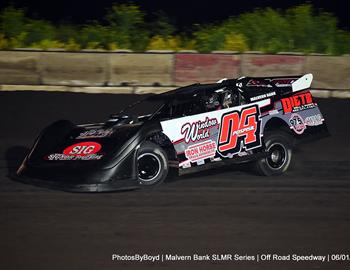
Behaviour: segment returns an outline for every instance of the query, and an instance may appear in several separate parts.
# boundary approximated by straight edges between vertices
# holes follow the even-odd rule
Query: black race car
[[[293,148],[296,144],[308,138],[319,138],[329,134],[322,115],[309,90],[312,79],[312,74],[302,76],[226,79],[213,84],[195,84],[157,95],[153,95],[129,106],[117,114],[112,115],[105,123],[77,125],[65,120],[58,121],[45,128],[38,137],[26,158],[13,177],[23,182],[71,191],[94,192],[118,190],[157,185],[165,180],[171,167],[181,174],[211,168],[213,164],[250,162],[259,174],[268,176],[282,174],[287,170],[291,161]]]

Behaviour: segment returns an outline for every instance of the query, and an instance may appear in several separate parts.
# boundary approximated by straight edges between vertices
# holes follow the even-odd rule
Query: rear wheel
[[[153,186],[161,184],[164,181],[168,174],[169,168],[168,164],[168,160],[166,152],[159,146],[153,143],[149,142],[143,143],[138,151],[137,160],[138,176],[139,184],[145,186]]]
[[[254,166],[257,173],[261,175],[270,176],[283,174],[290,167],[292,159],[292,155],[293,139],[290,135],[284,132],[280,131],[270,131],[265,134],[264,139],[266,148],[267,156],[255,162]]]

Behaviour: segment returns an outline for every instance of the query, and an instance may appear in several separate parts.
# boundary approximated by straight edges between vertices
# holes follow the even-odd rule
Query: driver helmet
[[[205,102],[205,105],[208,110],[218,109],[220,106],[219,95],[217,93],[214,93],[210,94],[207,98]]]

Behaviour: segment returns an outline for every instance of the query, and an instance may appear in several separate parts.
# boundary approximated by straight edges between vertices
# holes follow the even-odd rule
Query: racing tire
[[[266,148],[267,156],[261,159],[257,160],[254,164],[254,168],[256,172],[260,175],[267,176],[271,176],[280,175],[287,171],[290,166],[292,162],[293,150],[292,152],[293,144],[293,137],[285,132],[281,131],[272,131],[266,133],[264,137],[265,146]]]
[[[138,180],[140,185],[146,187],[153,187],[161,184],[165,180],[167,176],[169,171],[168,158],[166,152],[159,146],[151,142],[144,142],[140,147],[137,154],[137,166]]]

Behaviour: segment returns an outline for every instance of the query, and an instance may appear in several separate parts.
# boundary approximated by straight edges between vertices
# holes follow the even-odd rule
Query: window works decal
[[[210,129],[214,127],[217,127],[218,123],[217,119],[213,118],[205,117],[207,118],[203,121],[199,121],[192,123],[185,123],[181,128],[181,134],[184,135],[184,140],[186,143],[202,140],[210,137]]]
[[[261,146],[260,127],[261,122],[259,117],[260,113],[258,106],[254,104],[254,106],[244,108],[242,111],[234,111],[223,114],[221,119],[221,123],[218,142],[218,152],[224,157],[231,157],[241,152],[242,148],[249,150]]]
[[[292,113],[300,111],[306,109],[313,108],[316,106],[313,102],[312,96],[310,92],[306,92],[308,93],[305,93],[294,95],[290,97],[281,99],[281,102],[284,113]]]

